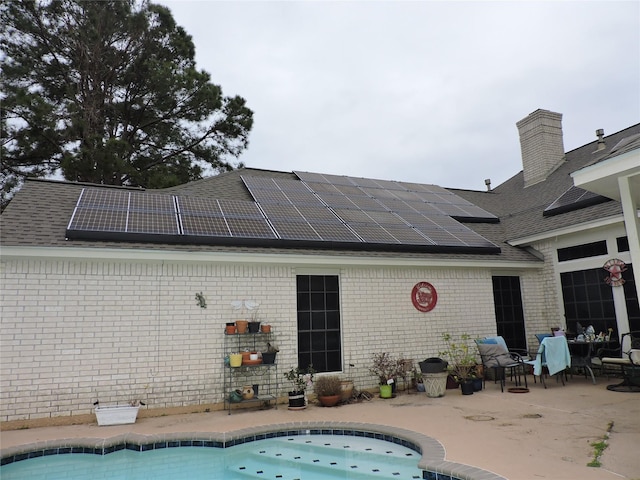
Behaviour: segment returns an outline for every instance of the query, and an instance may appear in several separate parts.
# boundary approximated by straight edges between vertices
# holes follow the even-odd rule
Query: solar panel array
[[[189,196],[168,195],[110,188],[83,188],[67,228],[68,238],[84,238],[198,243],[248,244],[266,246],[304,246],[369,249],[373,248],[408,249],[423,251],[437,251],[454,248],[460,251],[484,251],[490,253],[499,251],[498,247],[457,220],[498,221],[495,216],[438,186],[296,172],[300,180],[246,176],[241,177],[256,202],[238,201]]]
[[[608,198],[572,185],[567,191],[566,191],[543,211],[543,216],[551,216],[572,211],[589,206],[598,204],[610,200]]]
[[[242,176],[243,181],[278,233],[286,232],[287,238],[309,239],[314,231],[320,241],[358,242],[367,244],[489,248],[497,248],[494,244],[452,218],[453,214],[466,218],[478,219],[478,215],[491,220],[497,217],[436,185],[403,184],[396,182],[299,172],[295,172],[299,180]]]
[[[67,228],[67,235],[72,238],[85,236],[90,232],[98,232],[114,234],[138,234],[148,236],[169,236],[249,238],[276,238],[275,234],[259,209],[254,202],[221,200],[207,198],[153,194],[111,189],[83,188]]]

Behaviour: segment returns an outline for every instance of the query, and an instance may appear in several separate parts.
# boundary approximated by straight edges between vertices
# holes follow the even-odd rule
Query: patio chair
[[[539,344],[543,342],[541,341],[545,338],[553,336],[551,333],[538,333],[540,334],[535,334],[536,337],[539,343]]]
[[[620,356],[602,356],[600,359],[603,367],[612,365],[619,366],[621,370],[623,380],[620,384],[608,385],[607,389],[613,391],[629,391],[640,392],[640,331],[634,331],[622,335],[620,345],[620,349],[615,349],[612,351],[599,351],[599,354],[605,354],[611,352],[615,353],[620,352]]]
[[[481,358],[484,372],[483,383],[486,383],[486,373],[491,370],[494,375],[494,383],[500,380],[501,391],[504,392],[507,372],[509,373],[511,380],[515,379],[516,388],[520,386],[524,377],[525,388],[528,388],[527,384],[524,359],[520,352],[509,351],[503,336],[496,336],[475,340],[476,345]]]
[[[564,387],[565,383],[564,374],[571,365],[571,357],[565,336],[550,336],[542,339],[538,350],[534,359],[526,361],[523,363],[533,366],[534,383],[536,376],[540,377],[542,385],[547,388],[544,378],[543,371],[546,368],[550,376],[560,373],[559,377],[556,377],[556,381],[560,378]]]

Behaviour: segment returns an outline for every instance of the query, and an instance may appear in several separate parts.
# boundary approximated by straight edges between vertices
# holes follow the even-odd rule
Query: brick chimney
[[[538,109],[520,121],[516,124],[519,132],[524,178],[524,184],[525,188],[545,180],[561,163],[564,157],[563,135],[561,122],[562,114],[557,113],[546,110]]]

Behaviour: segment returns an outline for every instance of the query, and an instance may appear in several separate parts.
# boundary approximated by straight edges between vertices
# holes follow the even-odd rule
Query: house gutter
[[[325,266],[340,267],[351,266],[374,267],[420,267],[528,269],[541,269],[543,262],[505,261],[497,261],[491,258],[483,259],[463,259],[453,258],[385,257],[342,255],[338,256],[318,254],[310,255],[278,253],[228,252],[205,252],[131,249],[38,247],[28,246],[3,246],[0,253],[3,259],[11,259],[92,260],[131,261],[142,262],[171,261],[189,263],[256,264],[304,266]]]

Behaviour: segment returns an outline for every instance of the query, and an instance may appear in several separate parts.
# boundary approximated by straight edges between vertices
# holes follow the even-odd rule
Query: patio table
[[[593,367],[591,360],[599,348],[608,347],[610,342],[604,341],[600,341],[568,340],[568,345],[571,357],[571,366],[572,368],[576,367],[585,369],[585,377],[588,370],[594,385],[596,382],[592,367]]]

